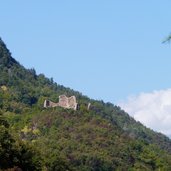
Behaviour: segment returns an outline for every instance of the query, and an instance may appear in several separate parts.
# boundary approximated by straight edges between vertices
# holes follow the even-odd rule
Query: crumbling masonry
[[[49,100],[45,100],[44,103],[44,107],[46,108],[51,107],[55,107],[59,106],[64,108],[77,110],[77,105],[78,105],[76,101],[76,97],[74,96],[68,97],[64,95],[60,95],[62,96],[59,96],[59,102],[57,103],[55,103]]]

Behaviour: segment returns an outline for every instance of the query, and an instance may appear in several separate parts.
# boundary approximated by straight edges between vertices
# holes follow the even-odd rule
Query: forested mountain
[[[2,40],[0,40],[0,131],[0,170],[22,170],[30,171],[34,170],[53,171],[62,171],[71,170],[76,171],[80,170],[87,171],[112,171],[116,170],[120,171],[153,170],[171,170],[171,140],[162,134],[153,131],[145,127],[141,123],[137,122],[119,107],[112,104],[91,99],[74,90],[65,87],[53,82],[53,79],[48,79],[42,74],[37,75],[35,69],[26,69],[10,55],[11,54]],[[69,96],[75,95],[79,104],[79,108],[75,111],[71,109],[64,109],[60,107],[43,109],[43,101],[47,99],[57,102],[59,98],[57,97],[62,94]],[[88,111],[87,104],[91,102],[91,107]]]

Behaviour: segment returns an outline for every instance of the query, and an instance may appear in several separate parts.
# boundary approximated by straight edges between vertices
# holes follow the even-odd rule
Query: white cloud
[[[135,120],[139,121],[148,127],[156,131],[161,132],[171,137],[171,89],[167,89],[167,90],[154,91],[151,93],[142,93],[136,96],[134,96],[128,97],[128,99],[118,104],[123,109],[132,116],[133,116]]]

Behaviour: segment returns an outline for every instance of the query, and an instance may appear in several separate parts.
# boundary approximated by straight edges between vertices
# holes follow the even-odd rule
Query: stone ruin
[[[74,96],[68,97],[64,95],[60,95],[62,96],[59,96],[59,102],[57,103],[55,103],[49,100],[45,100],[44,103],[44,108],[53,107],[58,107],[56,106],[62,107],[68,109],[72,109],[77,110],[77,105],[78,105],[76,101],[76,97]]]
[[[91,104],[92,103],[88,103],[87,110],[90,110]]]

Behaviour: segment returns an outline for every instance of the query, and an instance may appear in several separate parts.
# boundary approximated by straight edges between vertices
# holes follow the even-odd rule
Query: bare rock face
[[[57,103],[55,103],[49,100],[45,100],[44,103],[44,108],[52,107],[56,107],[59,106],[64,108],[77,110],[77,105],[78,105],[76,101],[76,97],[74,96],[68,97],[64,95],[60,95],[62,96],[59,96],[59,102]]]

